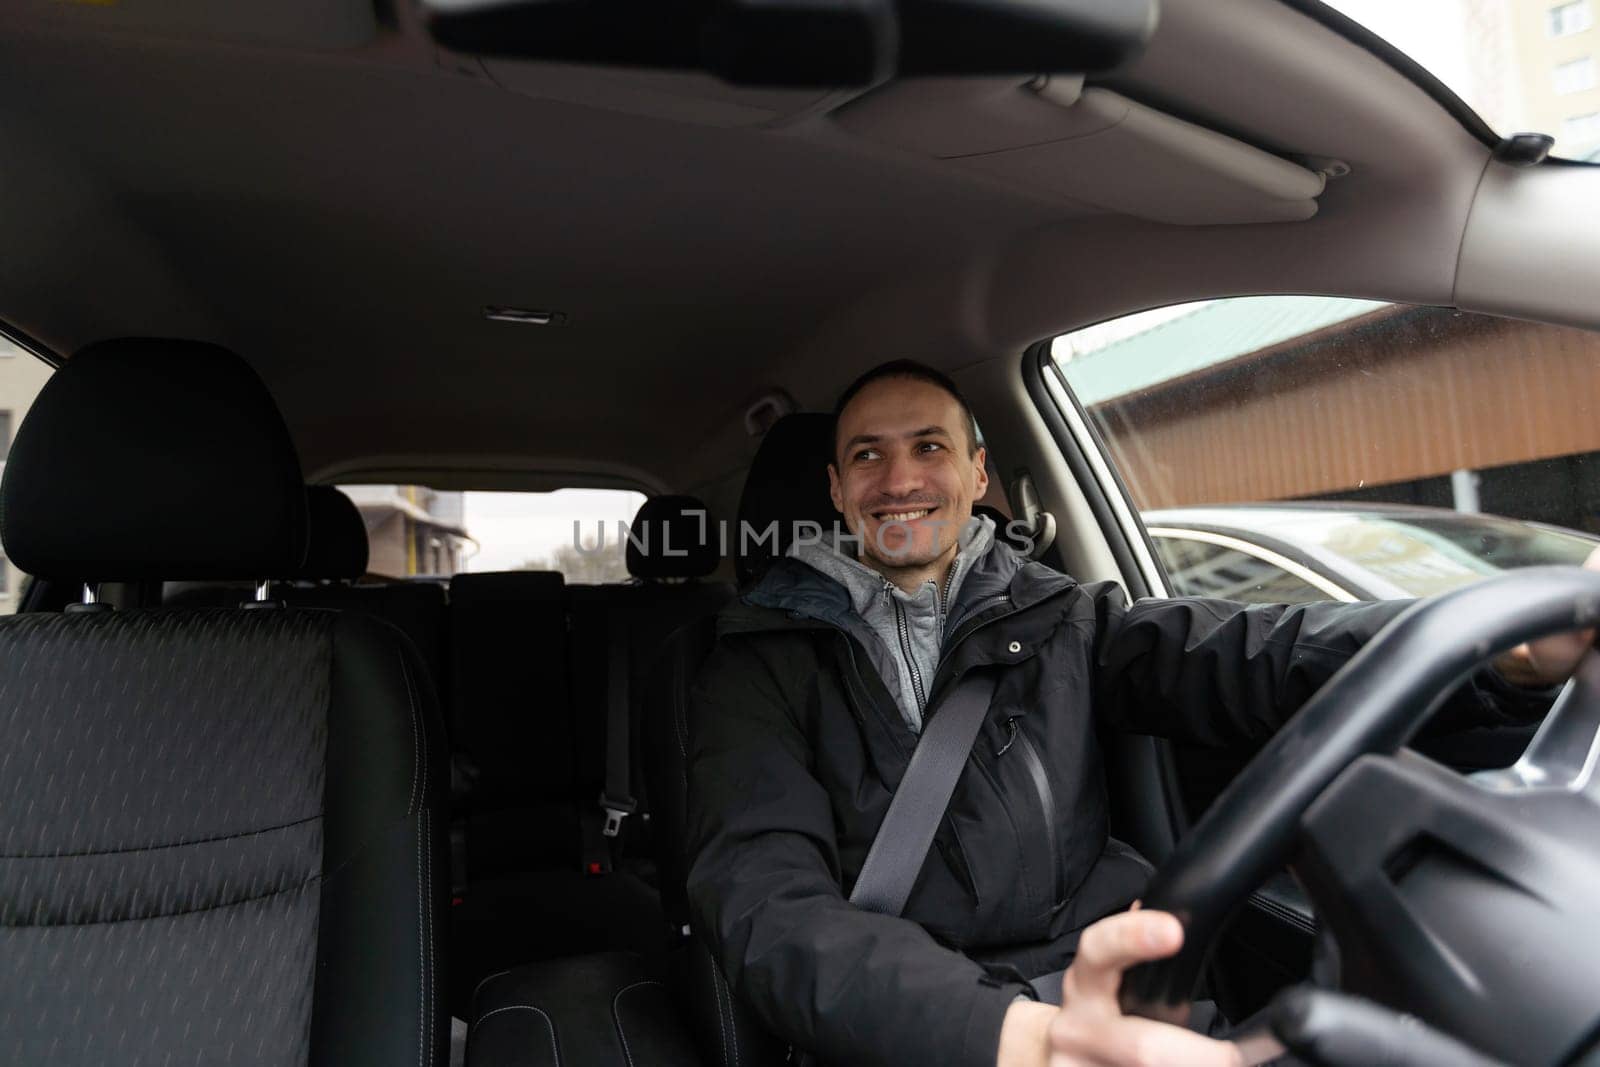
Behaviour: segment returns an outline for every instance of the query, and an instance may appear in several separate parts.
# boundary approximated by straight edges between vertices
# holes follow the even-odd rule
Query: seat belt
[[[624,612],[613,611],[607,629],[608,640],[606,680],[605,758],[604,781],[594,809],[586,809],[580,815],[582,842],[582,868],[587,875],[610,874],[614,866],[614,849],[625,819],[637,810],[637,802],[630,790],[630,742],[631,712],[629,698],[629,635]]]
[[[631,707],[629,697],[630,667],[627,625],[619,611],[612,619],[608,661],[605,782],[598,802],[605,815],[603,836],[615,840],[620,834],[624,820],[636,811],[637,803],[630,790]]]
[[[934,714],[925,718],[924,729],[869,851],[848,900],[864,910],[894,916],[901,915],[984,721],[998,683],[999,672],[969,673]],[[797,1067],[816,1067],[816,1056],[790,1046],[790,1061]]]
[[[984,721],[998,683],[999,671],[969,672],[935,713],[925,719],[924,729],[869,851],[849,898],[852,903],[868,911],[897,916],[901,914]]]

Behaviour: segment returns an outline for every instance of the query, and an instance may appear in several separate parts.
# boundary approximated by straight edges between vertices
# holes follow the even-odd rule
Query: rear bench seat
[[[568,685],[564,581],[560,573],[519,571],[456,574],[449,585],[452,744],[461,781],[456,792],[456,821],[465,823],[467,877],[470,882],[505,873],[577,865],[577,748]]]
[[[701,580],[718,564],[715,542],[703,505],[692,497],[658,497],[646,502],[634,521],[627,562],[635,581],[627,585],[565,586],[560,575],[536,571],[457,575],[450,585],[454,734],[470,786],[458,799],[468,881],[452,912],[455,954],[454,1002],[461,1007],[477,978],[510,964],[610,949],[661,953],[667,940],[646,835],[648,816],[641,786],[638,721],[648,671],[669,635],[685,623],[710,616],[733,595],[729,585]],[[626,728],[613,734],[627,758],[612,802],[637,809],[623,819],[619,838],[604,837],[608,708],[614,694],[623,700]]]
[[[657,584],[615,589],[573,587],[574,639],[600,645],[608,611],[642,614],[629,628],[641,645],[630,684],[637,728],[631,733],[655,789],[651,799],[659,827],[655,841],[668,934],[665,953],[648,957],[628,952],[603,952],[533,963],[492,974],[479,985],[471,1002],[467,1067],[578,1063],[595,1067],[716,1063],[728,1067],[782,1062],[785,1050],[746,1015],[703,946],[689,936],[682,844],[687,687],[712,642],[712,613],[733,595],[729,586],[706,582],[700,589],[681,580],[709,572],[717,557],[710,545],[698,546],[699,563],[666,552],[653,540],[642,562],[630,548],[630,570],[638,576],[656,575]],[[824,483],[819,494],[814,485],[831,447],[831,416],[789,416],[771,429],[752,467],[739,517],[759,530],[796,516],[810,521],[833,514]],[[701,508],[691,497],[648,502],[637,525],[662,522],[670,526],[665,543],[693,545]],[[607,676],[603,666],[575,660],[581,693],[596,701],[592,687]],[[742,577],[754,572],[759,548],[738,560]],[[763,556],[782,549],[767,542]]]

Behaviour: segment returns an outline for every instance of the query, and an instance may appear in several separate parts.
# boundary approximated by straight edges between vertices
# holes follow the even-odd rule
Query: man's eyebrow
[[[843,446],[843,451],[848,451],[861,444],[874,444],[882,440],[881,435],[863,434],[857,434],[848,439]]]

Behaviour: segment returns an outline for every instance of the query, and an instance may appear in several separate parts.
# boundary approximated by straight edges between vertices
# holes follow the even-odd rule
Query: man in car
[[[899,360],[867,372],[839,398],[829,486],[849,532],[840,546],[799,542],[719,618],[717,644],[695,687],[689,761],[690,900],[699,929],[737,992],[774,1033],[830,1063],[1044,1065],[1135,1063],[1234,1064],[1238,1048],[1187,1030],[1120,1014],[1115,996],[1125,967],[1177,951],[1183,931],[1172,915],[1126,910],[1141,892],[1151,868],[1132,849],[1110,837],[1095,722],[1210,746],[1258,746],[1406,603],[1252,606],[1189,597],[1128,603],[1116,583],[1081,585],[998,542],[992,522],[971,512],[989,484],[972,414],[953,382],[924,365]],[[918,737],[924,713],[975,668],[1000,671],[985,723],[902,918],[855,908],[847,898]],[[1567,677],[1593,634],[1551,638],[1503,658],[1456,694],[1439,716],[1462,726],[1534,719],[1549,701],[1543,688]],[[1057,1006],[1039,1001],[1027,980],[1068,966]]]

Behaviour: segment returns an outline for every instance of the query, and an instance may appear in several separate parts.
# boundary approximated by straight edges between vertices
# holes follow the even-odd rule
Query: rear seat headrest
[[[703,502],[696,497],[684,495],[663,495],[647,499],[636,514],[630,527],[625,551],[627,568],[632,576],[643,579],[679,579],[703,577],[712,573],[718,565],[718,532]]]
[[[361,578],[366,572],[369,558],[369,545],[365,523],[359,510],[347,495],[332,486],[311,485],[306,490],[308,517],[308,538],[305,561],[294,577],[315,580],[336,580]]]
[[[0,538],[9,557],[25,572],[46,577],[89,581],[258,579],[294,574],[303,562],[307,535],[304,479],[287,429],[264,383],[242,359],[221,347],[192,341],[130,338],[99,342],[80,350],[49,378],[17,432],[0,483]]]
[[[795,527],[801,522],[819,525],[823,531],[832,531],[836,522],[842,530],[844,521],[832,504],[826,467],[832,462],[834,418],[828,413],[790,413],[769,427],[751,464],[739,505],[740,528],[736,541],[738,579],[743,583],[753,578],[770,559],[786,552],[794,537]],[[768,536],[768,528],[776,523],[776,539]]]

